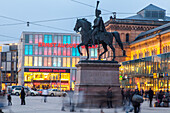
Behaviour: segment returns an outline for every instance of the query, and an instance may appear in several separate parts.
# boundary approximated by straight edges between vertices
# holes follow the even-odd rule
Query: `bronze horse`
[[[80,43],[77,47],[80,54],[81,56],[82,54],[82,52],[80,50],[80,46],[85,46],[87,52],[87,56],[86,60],[90,59],[89,58],[89,52],[88,47],[91,46],[92,41],[91,36],[92,30],[91,23],[87,21],[87,20],[83,18],[84,19],[77,19],[76,26],[75,24],[74,31],[78,32],[80,32],[82,41],[82,43]],[[116,31],[112,32],[113,33],[109,32],[104,32],[98,33],[97,38],[95,40],[95,44],[102,44],[103,48],[104,48],[104,52],[103,52],[99,55],[98,60],[101,60],[101,56],[108,51],[107,46],[107,45],[112,49],[113,53],[113,57],[112,61],[114,61],[115,57],[115,49],[112,44],[113,42],[113,36],[115,37],[116,41],[122,50],[123,52],[124,57],[125,55],[125,50],[123,50],[123,45],[120,39],[119,33]],[[82,29],[79,31],[80,27]]]

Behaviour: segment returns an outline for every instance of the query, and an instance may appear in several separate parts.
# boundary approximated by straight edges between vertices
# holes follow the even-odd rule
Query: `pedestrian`
[[[167,107],[169,107],[169,90],[167,90],[166,94],[165,92],[165,97],[167,101]]]
[[[143,88],[142,90],[141,88],[140,95],[143,96],[144,92]]]
[[[112,91],[110,86],[109,85],[107,92],[107,104],[108,108],[113,108],[112,105]]]
[[[21,100],[21,105],[25,105],[26,104],[25,101],[25,96],[26,94],[23,87],[22,87],[20,96]]]
[[[124,102],[125,95],[124,94],[124,88],[121,89],[122,101],[122,105],[126,104]]]
[[[132,100],[132,104],[134,108],[134,113],[139,113],[140,111],[140,103]],[[132,99],[134,95],[139,95],[139,91],[140,90],[136,89],[132,96]]]
[[[159,107],[162,102],[163,97],[162,90],[160,90],[160,92],[158,94],[158,101]]]
[[[48,92],[48,88],[47,87],[43,89],[42,94],[44,97],[44,103],[48,102],[47,101]]]
[[[126,94],[126,102],[130,107],[130,98],[131,100],[130,94],[131,90],[129,89],[127,89]]]
[[[8,102],[8,106],[12,106],[12,101],[11,103],[12,97],[11,99],[11,94],[9,93],[7,98]]]
[[[151,87],[148,92],[149,96],[150,105],[148,106],[152,107],[152,103],[153,95],[153,90],[151,90]]]

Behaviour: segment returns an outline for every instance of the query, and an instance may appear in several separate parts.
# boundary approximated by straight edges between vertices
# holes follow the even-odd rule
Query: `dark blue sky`
[[[0,0],[0,41],[8,41],[19,40],[22,31],[26,31],[47,32],[58,32],[56,33],[65,32],[70,32],[74,33],[73,29],[76,21],[76,19],[67,19],[54,21],[42,22],[32,24],[28,27],[27,28],[26,24],[21,24],[28,21],[31,22],[46,20],[57,19],[75,17],[85,16],[90,15],[94,15],[95,8],[84,5],[74,2],[74,0],[4,0]],[[170,10],[169,3],[170,5],[170,0],[100,0],[99,8],[107,10],[111,12],[117,12],[117,18],[123,18],[134,15],[140,10],[152,3],[153,4],[166,10],[167,15],[170,15]],[[98,0],[75,0],[76,1],[80,1],[80,2],[88,4],[95,7],[96,5],[96,1]],[[105,22],[106,21],[107,21],[112,14],[110,13],[111,14],[104,15],[102,16]],[[20,21],[13,20],[5,18],[2,18],[2,16],[8,17],[20,20]],[[87,18],[92,23],[95,17],[92,16]],[[44,27],[34,24],[39,24],[47,26],[56,27],[54,28]],[[102,10],[102,14],[104,14],[109,13],[109,12]],[[10,36],[15,38],[10,38],[4,37],[2,35]],[[5,25],[7,24],[19,24],[17,25]],[[56,28],[60,28],[65,30],[60,30]],[[129,13],[127,14],[121,14],[123,13]]]

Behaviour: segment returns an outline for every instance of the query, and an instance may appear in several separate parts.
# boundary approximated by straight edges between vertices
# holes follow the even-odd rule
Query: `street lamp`
[[[2,71],[3,67],[0,67],[1,73],[1,85],[0,89],[2,90]]]

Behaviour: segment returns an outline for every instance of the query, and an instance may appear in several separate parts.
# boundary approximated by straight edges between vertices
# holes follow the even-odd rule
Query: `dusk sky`
[[[46,32],[65,33],[75,33],[73,30],[76,20],[77,17],[81,18],[83,17],[87,18],[92,23],[96,16],[84,17],[89,15],[94,15],[97,0],[0,0],[0,41],[16,41],[20,38],[22,31]],[[123,18],[128,17],[134,15],[139,11],[150,4],[156,5],[157,6],[166,10],[166,15],[170,17],[170,10],[169,3],[170,5],[170,0],[100,0],[99,9],[101,9],[102,13],[107,15],[102,15],[104,22],[108,21],[110,16],[112,16],[111,12],[117,12],[117,18]],[[26,25],[27,20],[28,21],[30,22],[30,26],[28,28]],[[89,5],[84,5],[77,2],[80,2]],[[44,21],[44,20],[48,20],[49,21]],[[71,18],[74,17],[76,18]],[[64,18],[66,19],[61,19]],[[72,19],[67,19],[70,18]],[[39,22],[42,21],[44,22]],[[10,25],[13,24],[15,25]]]

